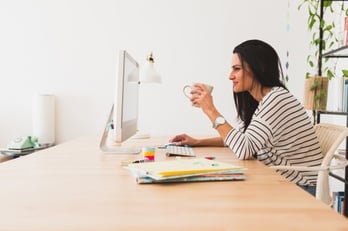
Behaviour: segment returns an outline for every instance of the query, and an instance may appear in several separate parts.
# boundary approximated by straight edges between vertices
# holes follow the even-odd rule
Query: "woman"
[[[197,139],[184,134],[173,137],[170,141],[178,145],[205,146],[229,146],[239,159],[257,159],[268,166],[279,165],[296,166],[294,165],[320,166],[323,157],[313,126],[304,108],[299,102],[286,88],[282,82],[283,75],[279,58],[275,50],[268,44],[259,40],[248,40],[234,48],[232,62],[232,68],[229,78],[233,84],[233,93],[238,116],[242,123],[241,129],[233,128],[223,117],[215,107],[212,97],[203,84],[197,83],[191,93],[191,102],[199,105],[204,113],[208,116],[220,136],[206,139]],[[317,176],[317,173],[307,172],[284,171],[280,174],[314,195]]]

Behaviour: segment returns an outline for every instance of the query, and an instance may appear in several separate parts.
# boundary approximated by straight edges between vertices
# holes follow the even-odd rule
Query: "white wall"
[[[92,134],[101,134],[112,103],[116,71],[116,59],[119,48],[127,50],[142,64],[149,51],[153,51],[158,71],[162,74],[163,81],[162,85],[141,85],[141,129],[152,134],[165,134],[172,135],[179,132],[216,134],[208,120],[199,109],[191,107],[189,101],[183,95],[181,90],[183,85],[197,81],[207,82],[215,86],[213,94],[217,106],[222,114],[232,122],[235,116],[231,82],[228,79],[233,48],[244,40],[254,38],[263,39],[275,47],[284,63],[286,59],[286,51],[290,50],[289,89],[302,101],[306,51],[308,47],[308,36],[304,12],[297,12],[297,1],[290,1],[290,19],[288,19],[288,0],[241,1],[230,0],[73,0],[2,0],[0,4],[0,77],[1,81],[0,96],[0,147],[6,145],[10,139],[20,135],[31,134],[31,99],[35,93],[50,93],[56,95],[56,142],[60,143],[80,136]],[[292,31],[286,33],[286,25],[289,20]]]

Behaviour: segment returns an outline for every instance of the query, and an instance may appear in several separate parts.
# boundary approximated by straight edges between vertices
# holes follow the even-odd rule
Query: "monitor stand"
[[[111,120],[112,122],[113,110],[113,106],[110,113],[110,114],[105,126],[101,141],[100,142],[100,149],[103,153],[110,154],[138,154],[141,152],[141,148],[133,147],[129,146],[122,146],[122,143],[117,143],[109,140],[109,124]]]

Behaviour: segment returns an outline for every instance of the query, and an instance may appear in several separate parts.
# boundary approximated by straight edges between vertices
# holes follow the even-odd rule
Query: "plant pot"
[[[315,76],[313,77],[309,77],[305,79],[304,106],[305,109],[310,110],[316,111],[318,110],[325,111],[326,109],[327,102],[328,82],[328,77]]]

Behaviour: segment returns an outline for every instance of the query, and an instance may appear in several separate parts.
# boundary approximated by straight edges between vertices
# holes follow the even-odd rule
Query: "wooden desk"
[[[207,155],[216,156],[218,160],[242,165],[248,168],[246,181],[234,182],[200,182],[194,183],[138,185],[128,171],[119,165],[122,160],[139,158],[139,155],[106,155],[100,152],[98,146],[99,141],[98,137],[79,139],[0,164],[0,230],[31,230],[35,231],[64,230],[74,231],[87,230],[96,230],[100,231],[113,230],[268,230],[325,230],[348,230],[348,220],[260,163],[256,161],[238,161],[228,148],[198,148],[194,151],[201,156]],[[139,140],[138,145],[143,146],[164,144],[169,139],[163,136],[163,139]],[[156,160],[165,159],[165,150],[156,149]]]

